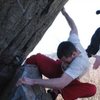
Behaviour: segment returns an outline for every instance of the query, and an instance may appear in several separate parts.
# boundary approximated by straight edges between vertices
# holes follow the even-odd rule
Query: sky
[[[71,16],[75,23],[78,29],[78,33],[79,35],[80,41],[83,47],[86,49],[90,42],[90,40],[93,34],[98,27],[100,27],[100,15],[96,15],[96,11],[99,10],[100,10],[100,0],[70,0],[65,4],[64,8],[65,6],[66,13],[67,11],[70,16]],[[35,48],[32,52],[31,54],[41,53],[45,54],[49,54],[56,53],[57,49],[58,46],[60,42],[67,40],[69,35],[70,29],[70,28],[67,23],[66,19],[64,17],[61,13],[61,11],[56,18],[53,23],[50,27],[46,32],[42,39]]]

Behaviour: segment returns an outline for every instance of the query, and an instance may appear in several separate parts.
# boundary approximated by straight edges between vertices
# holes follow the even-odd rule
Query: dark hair
[[[76,51],[76,49],[74,45],[74,44],[69,41],[64,41],[60,43],[57,49],[57,55],[60,60],[63,56],[67,57],[71,56],[74,51]]]

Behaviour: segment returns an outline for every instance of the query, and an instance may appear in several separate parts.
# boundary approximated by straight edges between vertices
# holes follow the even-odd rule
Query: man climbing
[[[64,8],[63,8],[61,12],[66,19],[71,29],[69,36],[68,41],[64,41],[59,44],[57,51],[57,55],[59,59],[60,60],[56,60],[56,61],[46,56],[39,53],[35,55],[33,55],[27,59],[25,63],[28,64],[35,64],[37,65],[40,72],[40,73],[49,78],[50,79],[31,79],[27,77],[22,78],[18,80],[17,85],[17,86],[22,84],[33,85],[37,84],[45,87],[54,89],[55,90],[59,91],[64,99],[65,100],[74,100],[78,98],[88,97],[92,96],[96,93],[96,89],[95,85],[88,83],[83,83],[79,81],[79,79],[88,69],[90,65],[89,64],[88,56],[87,56],[86,52],[81,45],[78,36],[78,32],[75,24],[71,17],[67,14]],[[57,94],[57,92],[53,91],[52,92],[52,93],[56,94],[51,96],[54,96],[53,100],[55,100],[55,98]]]

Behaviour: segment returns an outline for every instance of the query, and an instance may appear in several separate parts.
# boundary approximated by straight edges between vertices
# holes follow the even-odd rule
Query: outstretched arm
[[[93,65],[93,68],[96,69],[100,67],[100,56],[98,55],[96,55],[92,57],[95,57],[95,61]]]
[[[65,73],[60,77],[59,78],[45,79],[31,79],[27,77],[20,78],[18,81],[16,85],[18,86],[22,84],[32,85],[36,85],[36,84],[49,88],[58,89],[62,89],[63,88],[73,81],[73,78],[68,75]]]
[[[76,26],[73,20],[68,14],[65,10],[65,9],[64,7],[61,11],[62,13],[65,17],[71,29],[70,33],[76,33],[78,35],[77,27]]]

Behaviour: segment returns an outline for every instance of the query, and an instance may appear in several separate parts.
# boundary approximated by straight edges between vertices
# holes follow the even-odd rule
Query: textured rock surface
[[[0,92],[1,92],[13,77],[16,71],[16,70],[21,64],[29,53],[30,53],[41,39],[42,37],[53,22],[59,12],[64,5],[68,0],[0,0]],[[2,95],[1,93],[0,95]]]
[[[12,81],[9,87],[11,87],[6,90],[6,94],[2,97],[2,100],[52,100],[51,96],[47,93],[46,92],[45,88],[42,87],[38,85],[32,86],[27,85],[23,85],[16,87],[16,83],[19,78],[25,76],[32,78],[42,78],[36,66],[34,65],[28,65],[30,64],[23,66],[16,74],[15,79],[14,77],[13,83]]]

